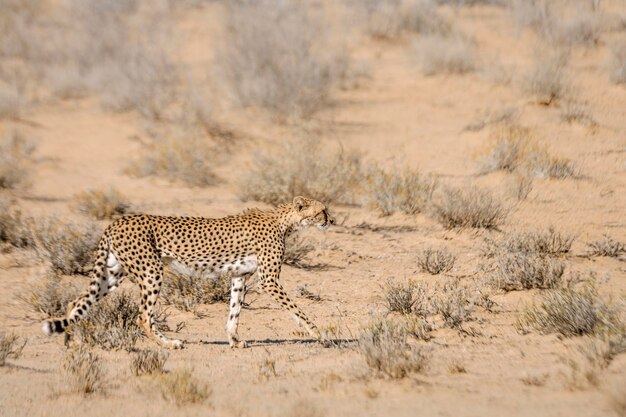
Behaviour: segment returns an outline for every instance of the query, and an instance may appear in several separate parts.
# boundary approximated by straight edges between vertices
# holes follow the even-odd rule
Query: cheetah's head
[[[325,205],[318,201],[300,196],[296,196],[293,201],[293,206],[298,218],[298,224],[300,227],[315,226],[322,230],[326,230],[331,225],[335,223],[334,218],[329,214]]]

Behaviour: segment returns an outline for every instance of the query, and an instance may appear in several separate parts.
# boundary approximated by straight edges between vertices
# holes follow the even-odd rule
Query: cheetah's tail
[[[104,236],[100,241],[98,249],[98,255],[93,269],[91,273],[91,282],[88,291],[69,304],[68,310],[65,317],[48,319],[43,322],[42,329],[45,334],[50,335],[57,333],[63,333],[69,325],[81,319],[83,315],[86,315],[90,308],[96,300],[96,295],[100,293],[100,285],[104,285],[101,278],[108,254],[109,246],[106,238]]]

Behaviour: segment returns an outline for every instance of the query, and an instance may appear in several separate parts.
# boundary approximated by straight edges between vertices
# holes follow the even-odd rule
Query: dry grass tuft
[[[16,247],[25,247],[33,244],[30,221],[23,218],[21,212],[17,209],[13,208],[10,199],[0,196],[0,242],[5,242]]]
[[[527,374],[523,375],[520,379],[525,385],[530,386],[537,386],[537,387],[545,385],[546,382],[549,376],[549,374],[545,373],[543,374]]]
[[[69,275],[74,274],[84,274],[87,270],[87,266],[91,262],[101,234],[97,226],[91,223],[79,224],[68,222],[64,222],[56,218],[51,217],[40,221],[33,229],[33,237],[36,251],[41,258],[49,262],[53,271]]]
[[[85,347],[80,347],[76,349],[69,350],[65,356],[63,362],[63,367],[72,388],[75,392],[86,394],[94,393],[104,390],[105,382],[104,383],[105,373],[102,366],[102,360],[96,353]]]
[[[384,215],[389,215],[395,212],[402,212],[406,214],[415,214],[424,211],[431,198],[436,185],[436,180],[432,177],[428,176],[424,177],[418,171],[407,169],[403,171],[386,171],[375,165],[370,167],[366,176],[367,180],[365,185],[367,196],[366,198],[370,206],[378,210]]]
[[[475,67],[474,47],[472,43],[460,35],[451,36],[431,35],[418,39],[414,44],[415,56],[422,72],[426,75],[443,74],[461,74],[473,71]]]
[[[404,318],[405,322],[404,324],[407,335],[412,336],[418,340],[427,341],[432,338],[431,333],[433,329],[433,326],[427,322],[425,318],[413,315],[406,315]]]
[[[140,350],[131,354],[131,361],[130,365],[131,371],[135,376],[146,375],[158,373],[163,375],[165,362],[168,360],[169,354],[160,350],[146,349],[144,350]]]
[[[174,401],[179,406],[188,404],[203,403],[211,395],[212,391],[209,385],[199,380],[193,376],[191,371],[186,369],[175,369],[174,371],[162,375],[159,379],[162,397],[169,401]]]
[[[225,42],[218,46],[215,61],[215,76],[226,89],[231,99],[242,106],[258,106],[269,110],[280,119],[310,117],[313,113],[327,104],[330,89],[339,83],[346,73],[349,61],[347,50],[339,46],[329,47],[341,43],[336,39],[329,39],[329,32],[317,14],[305,4],[294,0],[277,3],[269,0],[228,2]]]
[[[586,106],[581,103],[571,100],[566,100],[564,104],[560,110],[560,116],[562,120],[570,124],[576,122],[587,126],[594,127],[598,125]]]
[[[266,381],[272,378],[277,376],[276,365],[276,361],[269,357],[268,357],[258,364],[258,381]]]
[[[510,194],[519,201],[526,200],[533,188],[534,178],[530,175],[515,175],[507,182],[508,189]]]
[[[369,367],[391,378],[396,379],[403,378],[412,372],[419,372],[425,367],[427,360],[427,356],[423,349],[419,347],[407,344],[407,334],[404,327],[388,319],[377,319],[369,327],[365,329],[359,338],[359,350],[364,357]]]
[[[533,95],[539,104],[550,105],[559,100],[570,93],[571,89],[567,76],[566,70],[568,59],[567,53],[558,49],[546,50],[537,52],[534,66],[525,78],[524,87],[526,91]]]
[[[426,293],[427,293],[426,287],[423,283],[410,280],[403,282],[395,282],[388,280],[383,287],[384,299],[387,308],[389,312],[397,312],[403,314],[416,314],[421,316],[425,315],[428,310]]]
[[[288,236],[285,242],[284,263],[297,268],[306,269],[312,266],[304,261],[308,254],[314,250],[315,246],[309,241],[295,234]]]
[[[6,130],[0,139],[0,189],[12,189],[25,184],[28,176],[28,165],[30,158],[36,147],[35,142],[30,138],[24,135],[24,133],[18,130]]]
[[[74,196],[74,204],[77,210],[98,220],[111,219],[116,216],[121,215],[128,214],[128,211],[131,206],[125,197],[118,191],[112,187],[107,190],[92,190],[79,193]]]
[[[496,269],[494,273],[487,276],[487,282],[492,286],[501,290],[508,291],[530,289],[536,288],[543,289],[555,288],[561,285],[562,276],[564,272],[564,266],[562,262],[541,256],[536,255],[523,252],[513,252],[500,255],[495,261],[495,265]]]
[[[482,251],[484,256],[488,258],[492,258],[505,253],[520,253],[544,256],[560,256],[569,253],[574,240],[574,236],[570,234],[559,232],[551,226],[547,231],[536,231],[512,233],[498,241],[487,238]]]
[[[441,188],[439,193],[434,194],[432,209],[433,214],[440,223],[446,228],[451,229],[456,227],[463,228],[467,227],[476,228],[497,229],[505,220],[509,212],[502,202],[489,191],[472,185],[464,188],[450,187],[445,187]]]
[[[33,285],[27,293],[19,296],[20,300],[30,306],[34,311],[45,314],[48,317],[58,317],[64,315],[67,311],[69,303],[76,299],[80,293],[79,289],[73,284],[62,284],[60,278],[51,273],[43,282]]]
[[[563,374],[565,386],[570,389],[583,389],[590,385],[595,387],[599,386],[602,380],[602,373],[608,366],[615,356],[626,351],[626,332],[620,335],[586,336],[581,342],[571,347],[567,355],[562,357],[561,360],[566,366],[566,370]]]
[[[479,158],[480,164],[480,173],[484,174],[495,171],[502,170],[508,172],[519,172],[527,178],[531,174],[537,176],[543,176],[553,178],[565,178],[578,176],[578,169],[569,159],[551,155],[546,147],[540,145],[531,129],[514,125],[499,126],[491,132],[488,141]]]
[[[617,308],[608,304],[600,298],[594,285],[588,283],[581,289],[576,289],[571,286],[564,286],[549,290],[541,295],[539,303],[531,305],[525,308],[517,323],[518,330],[525,331],[533,329],[543,334],[556,333],[568,337],[592,334],[613,333],[625,335],[624,324]]]
[[[209,304],[221,302],[228,302],[230,298],[231,275],[223,275],[216,279],[204,277],[200,274],[194,274],[190,275],[183,271],[176,268],[168,268],[161,290],[160,298],[165,305],[172,305],[183,311],[193,311],[196,306],[200,304]]]
[[[20,337],[14,333],[6,333],[2,332],[4,333],[0,333],[0,367],[6,365],[6,358],[11,358],[16,359],[20,357],[21,353],[27,342],[27,340],[20,341]]]
[[[359,184],[361,175],[361,165],[360,156],[354,153],[339,151],[322,145],[317,138],[302,138],[282,142],[280,149],[271,151],[258,156],[250,169],[245,172],[240,181],[240,194],[243,200],[256,200],[275,205],[291,201],[295,195],[305,195],[324,202],[345,203],[353,203],[353,189]]]
[[[444,249],[439,249],[435,250],[428,248],[418,254],[418,259],[417,263],[421,270],[430,274],[435,275],[445,272],[449,272],[453,267],[457,257]]]
[[[314,293],[307,288],[306,285],[301,285],[296,288],[296,296],[303,298],[309,299],[309,300],[317,302],[322,301],[322,297],[318,294]]]
[[[178,138],[168,137],[155,137],[152,142],[143,147],[138,159],[132,162],[127,169],[127,173],[141,177],[152,175],[161,176],[174,181],[179,181],[192,186],[204,186],[213,185],[218,182],[217,176],[213,173],[212,166],[215,150],[206,138],[190,135]]]
[[[397,37],[406,32],[426,34],[448,34],[451,30],[451,24],[438,14],[436,9],[437,3],[432,0],[368,0],[356,3],[365,9],[366,17],[366,32],[371,36],[384,39],[391,39]]]
[[[609,67],[610,75],[610,79],[613,83],[618,84],[622,84],[626,83],[626,41],[622,41],[611,46],[610,51],[611,52],[610,59]]]
[[[104,349],[123,349],[130,352],[143,333],[137,322],[140,315],[140,307],[129,292],[118,290],[94,305],[85,319],[79,321],[71,326],[67,331],[68,336],[75,339],[81,344],[100,347]]]
[[[621,253],[626,252],[626,246],[620,242],[616,241],[609,236],[605,234],[603,239],[588,243],[589,251],[589,256],[594,256],[617,257]]]
[[[459,279],[450,279],[444,285],[438,293],[433,297],[432,305],[434,312],[441,315],[444,320],[446,325],[450,327],[460,329],[463,322],[470,320],[472,310],[470,302],[470,297],[467,289],[461,285]]]

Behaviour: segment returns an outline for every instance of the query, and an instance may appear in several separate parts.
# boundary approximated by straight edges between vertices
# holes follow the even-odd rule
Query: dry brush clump
[[[80,224],[62,221],[57,218],[51,217],[47,219],[41,219],[33,228],[32,234],[36,251],[41,258],[49,262],[53,271],[69,275],[74,274],[85,274],[92,259],[101,234],[99,229],[95,224],[89,223]]]
[[[87,347],[82,346],[78,348],[69,350],[66,354],[63,360],[63,368],[70,386],[73,391],[84,394],[88,394],[103,391],[105,387],[105,373],[100,356]]]
[[[422,271],[427,272],[432,275],[436,275],[441,273],[448,272],[452,269],[456,260],[456,256],[444,249],[436,249],[428,248],[418,254],[418,265]]]
[[[435,192],[433,196],[432,209],[433,216],[445,227],[449,229],[456,228],[464,228],[468,227],[475,228],[496,229],[503,224],[510,210],[505,207],[504,203],[489,191],[473,185],[461,188],[448,186],[440,188],[439,192]]]
[[[487,238],[482,249],[483,256],[488,260],[489,266],[492,272],[486,275],[486,282],[497,289],[508,291],[537,288],[541,289],[556,288],[562,284],[562,278],[565,266],[562,262],[553,258],[566,254],[570,251],[574,236],[557,231],[551,227],[546,231],[537,231],[513,233],[498,240]]]
[[[425,75],[444,74],[461,74],[473,71],[475,67],[474,45],[468,40],[459,34],[451,36],[431,35],[419,38],[414,44],[414,49],[415,57],[420,68]]]
[[[36,148],[35,141],[31,138],[25,135],[22,131],[16,130],[8,130],[3,132],[0,141],[0,189],[14,189],[21,185],[23,185],[27,182],[28,174],[28,168],[32,154]]]
[[[589,256],[617,257],[621,253],[626,252],[626,246],[622,243],[605,234],[602,239],[598,240],[592,242],[587,244],[589,248]]]
[[[11,332],[9,333],[4,332],[0,334],[0,367],[6,365],[6,359],[10,358],[15,359],[19,358],[27,342],[26,338],[23,340],[16,334]]]
[[[309,137],[283,141],[278,149],[257,155],[252,165],[243,175],[240,180],[240,195],[242,199],[261,201],[275,205],[291,201],[295,195],[305,195],[324,202],[345,203],[352,203],[354,199],[354,190],[360,182],[361,172],[361,160],[358,154],[335,149],[322,145],[318,139]]]
[[[140,307],[130,293],[118,290],[105,298],[94,304],[86,317],[71,326],[67,331],[67,335],[81,344],[100,347],[104,349],[123,349],[129,351],[133,349],[138,339],[142,336],[143,332],[137,323],[140,313]]]
[[[395,212],[401,212],[407,214],[415,214],[424,211],[431,199],[433,191],[436,187],[436,181],[434,177],[428,176],[424,176],[416,170],[406,169],[402,171],[390,170],[385,170],[373,164],[368,170],[366,177],[365,186],[366,200],[370,206],[378,210],[384,215],[389,215]]]
[[[53,274],[49,274],[43,281],[33,285],[26,293],[19,295],[19,299],[28,305],[36,312],[41,313],[49,317],[58,317],[66,314],[69,304],[77,298],[80,292],[77,286],[71,283],[63,284],[59,277]]]
[[[294,234],[289,236],[285,241],[284,264],[286,264],[297,268],[306,269],[312,266],[304,261],[307,255],[315,249],[315,246],[308,240]]]
[[[517,326],[521,331],[535,330],[542,334],[555,333],[568,337],[595,334],[618,334],[623,339],[626,334],[626,325],[623,320],[622,313],[619,308],[604,301],[599,295],[594,284],[588,281],[583,287],[578,289],[571,285],[563,285],[557,288],[546,291],[540,297],[538,303],[527,306],[518,319]]]
[[[265,108],[281,119],[293,117],[306,118],[327,104],[331,88],[337,84],[346,73],[349,60],[346,49],[339,46],[337,40],[331,40],[326,22],[305,3],[292,0],[277,3],[267,0],[258,1],[241,0],[228,3],[225,41],[218,45],[215,60],[215,77],[222,85],[232,100],[245,107],[252,106]]]
[[[130,369],[134,376],[157,374],[163,374],[165,362],[168,360],[169,354],[160,350],[146,349],[131,353]]]
[[[200,304],[224,303],[229,301],[230,295],[231,276],[226,274],[214,279],[215,278],[206,277],[201,274],[190,274],[175,267],[167,269],[161,290],[160,298],[165,305],[171,305],[183,311],[192,311]]]
[[[90,190],[79,193],[74,196],[74,205],[78,211],[90,216],[98,220],[111,219],[115,216],[127,214],[131,206],[126,197],[112,187],[106,190]]]
[[[552,49],[550,50],[543,50],[536,53],[535,63],[531,70],[526,74],[523,86],[526,91],[534,96],[539,104],[550,105],[558,101],[571,93],[572,88],[567,76],[567,70],[568,56],[566,52],[558,49]]]
[[[578,175],[578,168],[568,159],[552,155],[545,146],[541,145],[531,129],[515,125],[506,125],[493,129],[485,146],[479,154],[480,173],[484,174],[495,171],[517,172],[522,173],[525,177],[534,176],[543,176],[551,178],[563,178],[574,177]]]
[[[207,186],[216,184],[219,180],[213,171],[214,151],[214,144],[208,138],[191,135],[185,135],[181,137],[167,137],[156,135],[151,142],[144,145],[137,159],[132,162],[126,169],[126,173],[140,177],[152,175],[161,176],[174,181],[180,181],[192,186]]]
[[[443,286],[434,296],[432,302],[433,313],[441,315],[446,325],[452,328],[460,329],[462,324],[471,319],[472,307],[470,301],[469,291],[465,287],[461,285],[460,280],[456,279],[449,279]]]
[[[207,398],[211,395],[212,391],[209,385],[193,376],[192,371],[187,369],[176,369],[160,376],[159,382],[161,393],[164,399],[175,402],[179,406],[190,404],[205,402]]]
[[[355,3],[364,10],[366,21],[365,31],[371,36],[384,39],[391,39],[399,36],[404,33],[437,34],[448,34],[451,30],[451,24],[437,12],[437,2],[430,0],[368,0]]]
[[[7,198],[0,196],[0,242],[5,242],[10,245],[17,247],[25,247],[33,244],[31,220],[23,218],[21,211],[18,209],[14,208],[12,202]]]
[[[389,312],[395,312],[403,314],[414,314],[422,316],[426,315],[428,311],[427,288],[423,283],[411,280],[403,282],[396,282],[389,280],[383,285],[383,295],[386,306]]]
[[[403,326],[389,319],[376,319],[362,333],[359,338],[359,350],[364,357],[369,367],[376,371],[394,379],[400,379],[413,372],[419,372],[423,370],[428,360],[428,356],[422,347],[407,344],[407,332]]]

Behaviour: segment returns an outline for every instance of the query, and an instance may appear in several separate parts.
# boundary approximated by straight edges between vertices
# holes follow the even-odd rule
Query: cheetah
[[[287,295],[279,282],[279,276],[284,258],[286,236],[306,226],[315,226],[325,231],[334,221],[324,204],[298,195],[291,204],[285,204],[269,210],[247,209],[240,214],[217,219],[194,217],[169,217],[141,214],[121,217],[108,226],[100,240],[88,290],[69,305],[66,316],[44,321],[43,330],[46,334],[63,333],[67,326],[85,317],[96,302],[118,287],[127,274],[138,283],[141,293],[141,312],[138,323],[147,335],[163,347],[173,349],[184,347],[181,340],[169,339],[156,328],[154,317],[154,309],[162,285],[163,261],[175,262],[181,267],[199,272],[202,277],[215,278],[227,274],[232,277],[229,316],[225,327],[230,347],[246,347],[245,341],[240,340],[237,331],[240,313],[246,290],[246,279],[257,271],[260,289],[268,293],[285,309],[292,313],[299,325],[303,325],[312,337],[321,338],[318,329]]]

